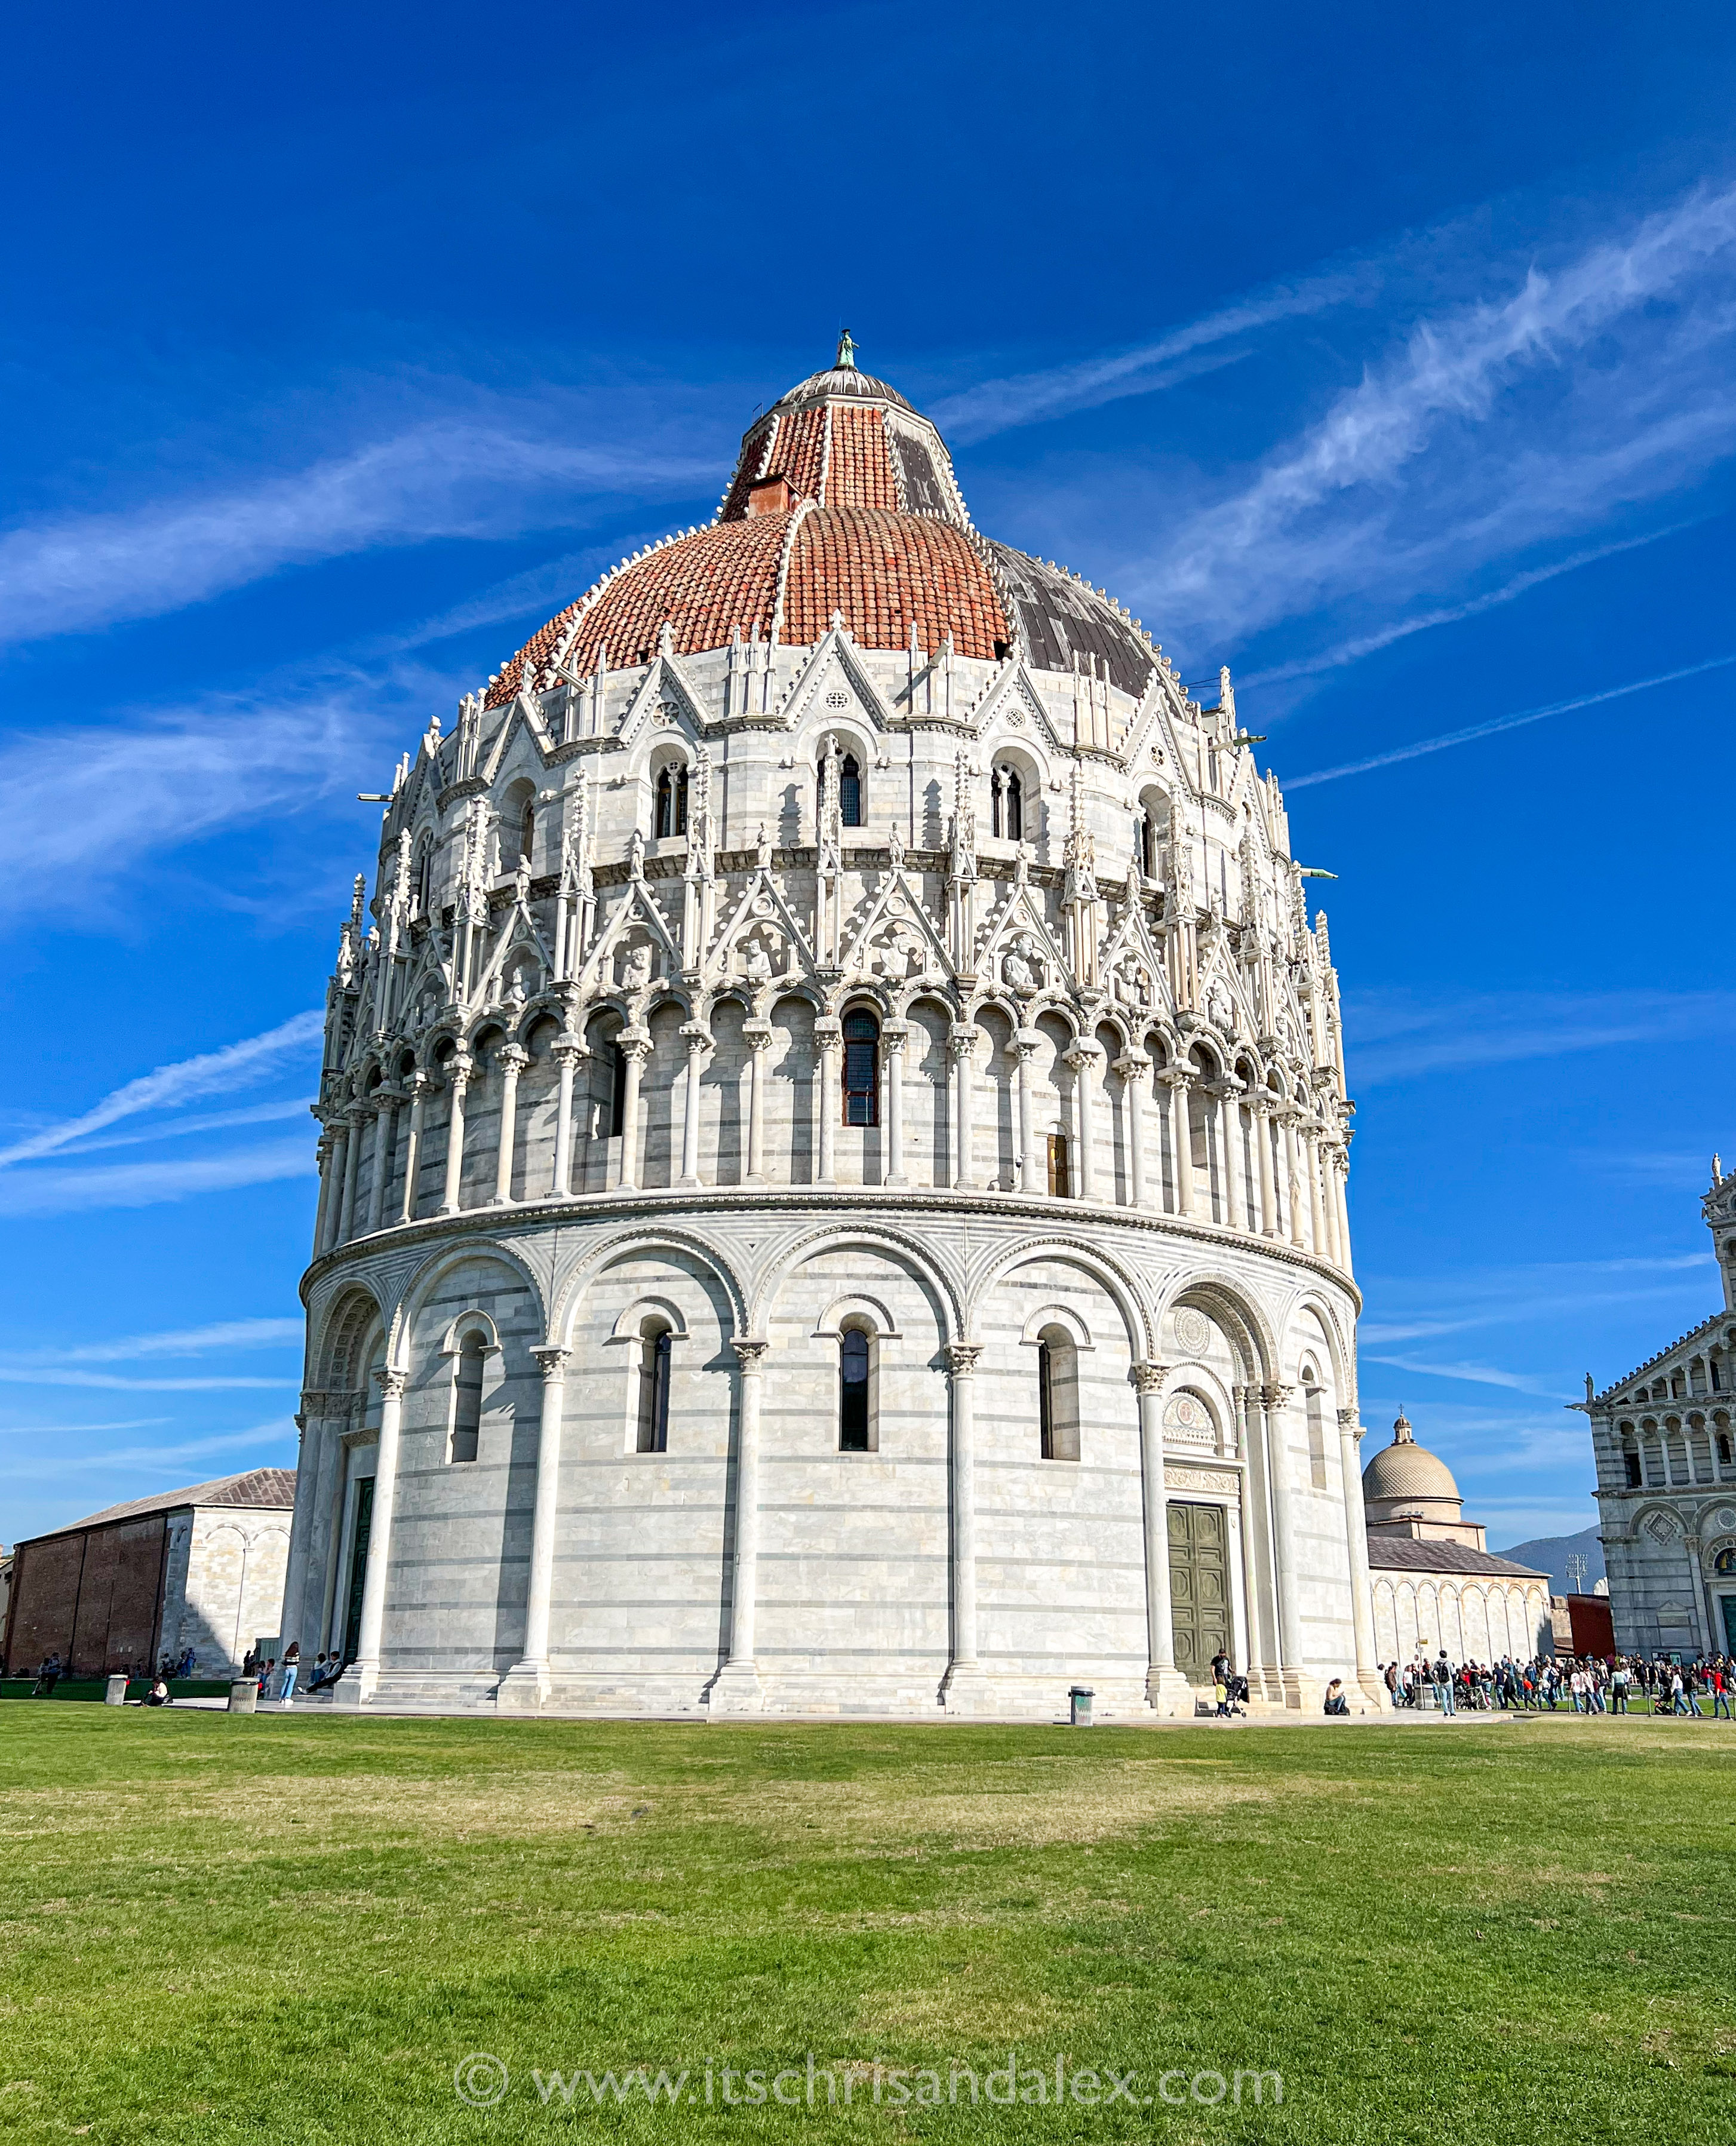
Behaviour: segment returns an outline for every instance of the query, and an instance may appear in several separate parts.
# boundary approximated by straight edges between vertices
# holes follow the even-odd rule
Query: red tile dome
[[[994,661],[1015,649],[1040,669],[1097,668],[1128,693],[1141,693],[1156,661],[1151,645],[1126,612],[1072,576],[984,537],[973,527],[940,432],[890,387],[858,369],[847,334],[833,367],[797,384],[748,429],[716,522],[669,539],[626,561],[540,631],[489,683],[489,706],[511,700],[529,670],[541,685],[551,681],[556,665],[572,676],[648,662],[666,626],[678,655],[725,647],[736,632],[802,647],[817,641],[836,614],[861,646],[935,651],[948,634],[958,655]]]

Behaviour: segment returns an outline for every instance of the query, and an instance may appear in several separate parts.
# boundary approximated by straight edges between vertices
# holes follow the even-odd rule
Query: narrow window
[[[1710,1360],[1709,1366],[1710,1385],[1713,1390],[1721,1390],[1720,1365],[1716,1357]]]
[[[1729,1464],[1731,1459],[1731,1441],[1728,1434],[1719,1434],[1718,1440],[1718,1457],[1721,1464]]]
[[[531,798],[526,801],[521,817],[519,850],[520,860],[528,866],[533,860],[535,834],[535,800]]]
[[[620,1137],[623,1135],[626,1077],[626,1062],[625,1055],[618,1041],[611,1040],[607,1046],[610,1084],[608,1106],[608,1137]]]
[[[853,756],[846,756],[842,760],[840,773],[841,822],[846,826],[859,827],[864,825],[860,766]]]
[[[1046,1135],[1048,1187],[1050,1195],[1060,1198],[1070,1198],[1070,1185],[1068,1136],[1062,1133]]]
[[[1624,1452],[1623,1456],[1625,1474],[1626,1487],[1632,1489],[1641,1487],[1642,1478],[1639,1456],[1637,1451],[1629,1450]],[[1727,1449],[1728,1440],[1720,1440],[1720,1446]]]
[[[432,846],[425,842],[419,853],[416,870],[415,898],[417,912],[426,915],[429,911],[432,879]]]
[[[489,1345],[486,1334],[472,1330],[461,1337],[455,1365],[455,1395],[451,1457],[453,1463],[474,1461],[478,1456],[485,1355]]]
[[[992,792],[992,826],[994,834],[1000,838],[1016,841],[1023,840],[1023,807],[1021,780],[1016,770],[1003,764],[995,769]]]
[[[841,1451],[865,1452],[870,1450],[870,1341],[867,1334],[858,1329],[850,1329],[841,1336],[840,1354],[839,1444]]]
[[[1324,1490],[1327,1486],[1327,1474],[1322,1391],[1316,1386],[1310,1385],[1306,1387],[1306,1410],[1311,1488]]]
[[[1156,878],[1156,833],[1151,814],[1148,811],[1142,813],[1137,824],[1137,837],[1138,852],[1141,871],[1146,879]]]
[[[666,766],[659,773],[656,782],[654,837],[661,839],[685,834],[687,828],[688,771],[686,768]]]
[[[1078,1405],[1078,1352],[1071,1335],[1059,1325],[1043,1329],[1037,1340],[1038,1407],[1040,1457],[1045,1460],[1077,1461],[1080,1455]]]
[[[879,1025],[872,1014],[860,1011],[846,1015],[843,1025],[844,1053],[844,1122],[846,1125],[871,1127],[878,1125]]]
[[[666,1451],[672,1339],[671,1330],[666,1325],[648,1324],[642,1331],[638,1399],[637,1450],[658,1454]]]

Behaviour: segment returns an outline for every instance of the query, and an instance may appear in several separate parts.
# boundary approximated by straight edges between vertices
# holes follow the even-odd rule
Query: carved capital
[[[551,1048],[557,1063],[576,1066],[591,1056],[588,1047],[579,1036],[564,1031],[554,1039]]]
[[[1088,1070],[1095,1071],[1104,1055],[1100,1046],[1094,1043],[1080,1043],[1071,1047],[1064,1054],[1063,1061],[1076,1075],[1084,1074]]]
[[[764,1359],[771,1345],[768,1340],[755,1338],[734,1338],[731,1345],[736,1354],[741,1370],[744,1375],[757,1375],[762,1369]]]
[[[1259,1389],[1262,1405],[1269,1411],[1280,1411],[1287,1407],[1293,1398],[1295,1390],[1293,1385],[1283,1384],[1266,1384]]]
[[[1175,1090],[1184,1092],[1200,1078],[1196,1070],[1187,1066],[1169,1065],[1160,1069],[1156,1077],[1161,1084]]]
[[[1153,1061],[1148,1054],[1135,1050],[1122,1053],[1114,1062],[1114,1070],[1125,1080],[1142,1079],[1151,1071]]]
[[[948,1046],[954,1060],[961,1061],[972,1058],[981,1034],[980,1031],[972,1026],[955,1026],[949,1031]]]
[[[1160,1392],[1171,1367],[1166,1363],[1152,1360],[1134,1362],[1130,1374],[1136,1393],[1142,1396]]]
[[[642,1061],[651,1054],[652,1042],[649,1031],[641,1027],[631,1026],[622,1030],[616,1039],[618,1048],[627,1056]]]
[[[948,1344],[944,1351],[950,1372],[955,1378],[972,1376],[984,1351],[982,1345],[962,1343]]]
[[[690,1055],[711,1051],[715,1048],[715,1040],[711,1032],[703,1022],[696,1021],[682,1025],[678,1032],[686,1045]]]
[[[910,1033],[909,1026],[902,1022],[889,1022],[882,1025],[881,1040],[888,1051],[901,1051],[908,1042]]]
[[[505,1074],[514,1078],[530,1063],[529,1053],[519,1046],[503,1045],[494,1052],[495,1061]]]
[[[775,1039],[776,1031],[771,1023],[766,1020],[751,1020],[743,1023],[742,1032],[745,1039],[755,1052],[762,1054],[769,1051]]]
[[[842,1050],[842,1023],[836,1016],[823,1016],[816,1021],[813,1031],[816,1043],[821,1051],[827,1052]]]
[[[558,1383],[563,1375],[566,1364],[572,1352],[568,1348],[558,1345],[545,1345],[532,1347],[529,1352],[538,1365],[546,1384]]]
[[[410,1375],[405,1370],[383,1368],[376,1370],[373,1375],[376,1382],[379,1386],[383,1398],[388,1400],[401,1400],[407,1388]]]

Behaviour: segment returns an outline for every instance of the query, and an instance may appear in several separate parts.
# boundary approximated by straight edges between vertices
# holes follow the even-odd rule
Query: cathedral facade
[[[1724,1307],[1618,1382],[1599,1392],[1589,1375],[1584,1410],[1590,1420],[1615,1645],[1621,1652],[1685,1656],[1736,1653],[1736,1177],[1726,1176],[1714,1156],[1711,1184],[1702,1200],[1702,1215],[1712,1234],[1723,1284]]]
[[[1330,1676],[1376,1689],[1359,1465],[1340,1004],[1323,916],[1310,925],[1278,785],[1257,773],[1228,681],[1202,706],[1135,619],[1101,591],[975,529],[939,433],[892,389],[856,367],[847,337],[835,367],[796,386],[751,427],[716,517],[627,559],[542,630],[400,763],[385,808],[372,895],[360,878],[329,997],[301,1461],[282,1633],[347,1659],[338,1703],[611,1710],[1053,1714],[1080,1682],[1112,1718],[1190,1713],[1214,1654],[1230,1654],[1265,1705],[1305,1706]]]

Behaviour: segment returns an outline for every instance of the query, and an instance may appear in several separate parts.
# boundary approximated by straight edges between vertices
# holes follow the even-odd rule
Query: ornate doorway
[[[1173,1502],[1167,1506],[1175,1666],[1192,1682],[1200,1685],[1210,1682],[1211,1661],[1219,1654],[1232,1654],[1232,1631],[1226,1523],[1224,1508],[1213,1505]]]

